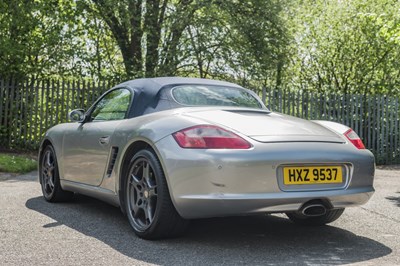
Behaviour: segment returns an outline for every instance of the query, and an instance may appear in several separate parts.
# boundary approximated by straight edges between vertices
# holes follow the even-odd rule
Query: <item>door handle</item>
[[[105,136],[100,138],[99,137],[99,142],[101,145],[105,145],[109,144],[110,136]]]

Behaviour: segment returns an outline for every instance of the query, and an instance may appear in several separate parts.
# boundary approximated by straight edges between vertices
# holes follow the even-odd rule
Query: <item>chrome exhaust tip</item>
[[[301,213],[305,216],[311,217],[320,216],[326,214],[327,210],[325,206],[321,204],[307,204],[301,209]]]

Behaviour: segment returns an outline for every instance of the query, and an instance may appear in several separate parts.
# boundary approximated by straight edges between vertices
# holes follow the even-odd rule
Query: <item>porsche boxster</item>
[[[232,83],[205,79],[167,77],[132,80],[122,83],[107,91],[87,110],[78,109],[71,111],[69,115],[71,122],[57,125],[48,130],[40,146],[39,157],[39,178],[44,198],[50,202],[64,201],[72,198],[75,192],[97,198],[119,207],[126,215],[134,231],[140,238],[151,239],[178,236],[184,232],[190,219],[213,217],[273,213],[285,213],[293,222],[304,225],[323,225],[338,219],[345,208],[365,204],[374,192],[373,183],[375,167],[373,154],[365,148],[360,138],[352,129],[344,125],[327,121],[308,121],[268,110],[254,92]]]

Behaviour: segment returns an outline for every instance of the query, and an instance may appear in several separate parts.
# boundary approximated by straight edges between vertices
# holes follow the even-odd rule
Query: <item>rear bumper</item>
[[[373,154],[366,150],[358,150],[351,145],[332,143],[264,143],[251,142],[255,146],[250,150],[203,150],[183,149],[178,146],[172,137],[167,137],[156,143],[156,148],[166,176],[172,200],[179,214],[185,218],[200,218],[248,214],[268,212],[287,212],[299,210],[304,203],[310,200],[317,199],[325,200],[332,208],[343,208],[360,205],[366,203],[374,192],[373,183],[375,167]],[[314,186],[304,187],[296,191],[283,191],[282,186],[281,165],[294,165],[315,164],[322,165],[327,164],[346,165],[346,183],[340,187]]]
[[[353,189],[338,191],[304,193],[306,192],[292,193],[277,193],[231,195],[227,194],[213,195],[198,195],[184,196],[179,199],[179,213],[186,218],[199,218],[225,216],[239,215],[261,213],[275,213],[297,211],[308,201],[316,199],[320,199],[328,203],[333,208],[345,208],[365,204],[371,197],[374,192],[373,187],[359,189]]]

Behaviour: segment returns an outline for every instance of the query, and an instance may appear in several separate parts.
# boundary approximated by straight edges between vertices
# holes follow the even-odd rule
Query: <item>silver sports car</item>
[[[264,213],[285,213],[295,223],[306,225],[322,225],[336,220],[343,212],[345,208],[366,203],[374,192],[373,183],[375,166],[373,154],[365,148],[361,140],[353,130],[341,124],[325,121],[309,121],[269,111],[254,93],[235,84],[214,80],[170,77],[132,80],[116,86],[105,93],[86,111],[80,109],[70,112],[71,123],[60,124],[48,130],[42,142],[39,153],[40,181],[44,197],[49,202],[69,200],[76,193],[91,196],[120,207],[127,216],[134,231],[140,238],[151,239],[176,236],[183,233],[190,219]]]

